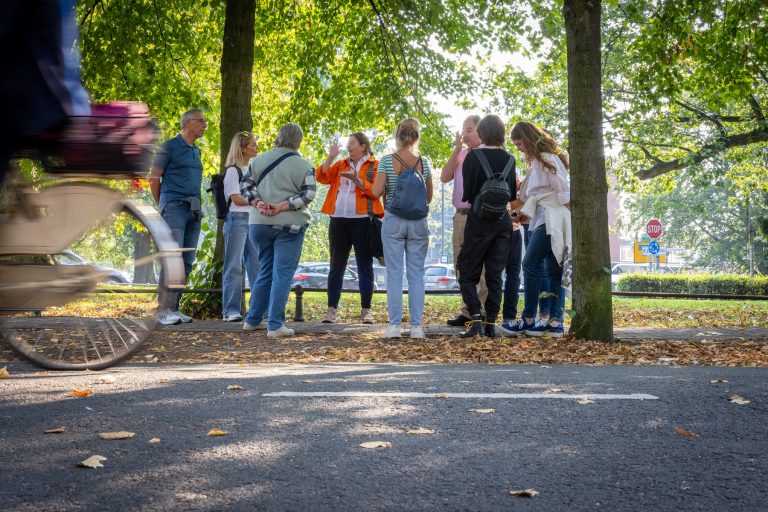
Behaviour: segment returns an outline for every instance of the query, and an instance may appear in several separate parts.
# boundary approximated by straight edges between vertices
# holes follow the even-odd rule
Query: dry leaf
[[[678,427],[679,428],[675,428],[674,432],[682,436],[690,438],[697,438],[701,437],[700,435],[692,432],[687,431],[682,428]]]
[[[306,379],[301,381],[302,383],[311,384],[309,383],[314,383],[315,381],[310,379]]]
[[[481,414],[487,414],[494,413],[496,410],[492,408],[486,408],[484,409],[468,409],[469,412],[473,412]]]
[[[44,430],[44,433],[49,434],[58,434],[63,433],[65,432],[65,428],[63,426],[57,428]]]
[[[135,433],[131,432],[123,431],[119,431],[115,432],[107,432],[99,433],[98,435],[101,439],[108,440],[118,440],[131,438],[135,436]]]
[[[360,444],[359,446],[365,448],[369,449],[384,448],[391,448],[391,443],[384,441],[373,441],[369,442],[365,442]]]
[[[108,459],[100,455],[93,455],[85,460],[78,463],[77,466],[79,467],[92,468],[96,468],[105,467],[100,463]]]
[[[101,376],[97,382],[97,383],[102,384],[110,384],[116,382],[116,378],[112,375],[104,375],[102,376]]]
[[[579,404],[583,404],[582,405],[594,403],[595,402],[587,398],[581,398],[577,400],[578,405]]]
[[[10,375],[7,369],[7,366],[4,366],[4,367],[0,369],[0,379],[7,379],[11,376]]]
[[[532,498],[538,495],[540,493],[533,489],[526,489],[522,490],[510,490],[509,493],[510,495],[518,497],[527,497]]]
[[[218,428],[213,428],[208,432],[207,436],[225,436],[229,433]]]
[[[230,390],[243,390],[244,388],[238,385],[230,385],[225,389]]]
[[[435,398],[439,398],[443,399],[448,398],[448,395],[445,393],[439,393],[434,395]]]
[[[416,429],[408,430],[407,433],[413,435],[417,435],[434,434],[435,432],[434,430],[428,429],[421,427]]]
[[[74,397],[86,397],[92,394],[94,390],[90,389],[85,389],[81,390],[73,389],[70,394]]]
[[[709,381],[713,384],[729,383],[728,382],[728,380],[721,379],[718,379],[714,380]]]
[[[146,442],[148,443],[146,444],[158,444],[162,441],[158,438],[152,438]]]
[[[728,401],[729,401],[736,404],[742,405],[750,403],[750,401],[738,395],[732,395],[728,397]]]
[[[567,390],[563,388],[550,388],[545,391],[547,393],[563,393]]]

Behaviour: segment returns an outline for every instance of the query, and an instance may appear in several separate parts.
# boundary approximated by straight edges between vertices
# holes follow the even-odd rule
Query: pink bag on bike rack
[[[107,104],[93,104],[90,116],[72,117],[70,123],[57,138],[52,152],[47,154],[43,161],[48,172],[87,175],[145,175],[148,171],[155,145],[159,135],[159,129],[150,116],[148,108],[145,104],[136,102],[111,102]]]

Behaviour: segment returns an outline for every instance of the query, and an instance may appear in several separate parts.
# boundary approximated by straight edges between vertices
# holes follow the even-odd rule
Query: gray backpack
[[[509,185],[507,181],[510,173],[514,166],[514,158],[511,154],[507,163],[500,174],[494,174],[491,169],[487,159],[481,150],[475,150],[474,153],[477,157],[486,175],[486,180],[483,184],[479,193],[472,206],[475,214],[480,218],[492,220],[499,220],[503,218],[507,215],[507,205],[511,200],[511,193]]]

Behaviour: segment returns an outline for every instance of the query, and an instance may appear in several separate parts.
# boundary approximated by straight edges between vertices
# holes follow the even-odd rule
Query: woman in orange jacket
[[[331,260],[328,281],[328,309],[322,323],[336,323],[338,319],[338,306],[340,299],[344,276],[351,248],[354,246],[361,301],[361,323],[373,324],[374,320],[371,308],[374,283],[373,260],[367,245],[367,236],[369,224],[369,215],[383,216],[384,211],[380,200],[372,195],[372,184],[378,171],[378,162],[373,155],[369,138],[362,132],[351,133],[347,144],[348,158],[334,162],[341,151],[337,141],[332,142],[329,147],[328,158],[316,170],[316,181],[321,184],[331,185],[321,211],[330,216],[329,234],[330,256]]]

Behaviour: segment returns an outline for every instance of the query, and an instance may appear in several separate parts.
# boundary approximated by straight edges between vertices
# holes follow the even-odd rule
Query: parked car
[[[424,278],[425,290],[458,290],[459,287],[453,265],[449,264],[432,264],[425,266]]]
[[[81,256],[69,250],[66,250],[53,256],[54,263],[60,265],[91,265],[100,271],[108,272],[108,276],[106,277],[104,282],[107,284],[130,284],[132,281],[131,277],[126,273],[116,269],[99,265],[94,265]]]
[[[300,285],[306,289],[327,289],[328,283],[328,275],[330,271],[330,263],[314,262],[316,263],[300,263],[293,277],[292,288]],[[357,273],[347,267],[344,274],[344,279],[342,288],[346,290],[359,290],[359,283]]]

